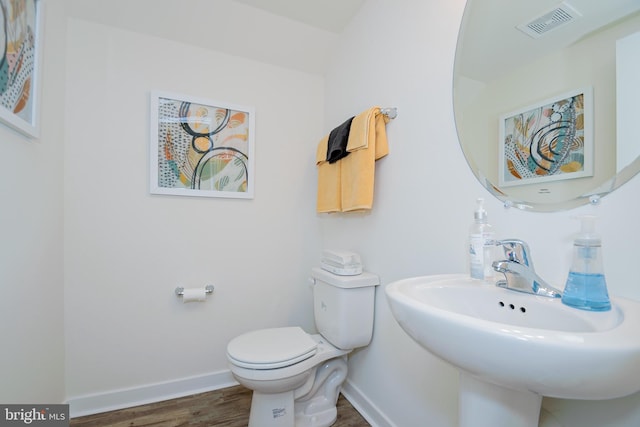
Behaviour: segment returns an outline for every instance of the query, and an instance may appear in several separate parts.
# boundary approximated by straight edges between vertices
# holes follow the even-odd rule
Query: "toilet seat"
[[[262,329],[246,333],[237,337],[230,341],[227,347],[227,354],[231,363],[239,367],[260,370],[277,369],[293,365],[310,358],[316,354],[318,343],[299,327],[285,327],[281,328]]]

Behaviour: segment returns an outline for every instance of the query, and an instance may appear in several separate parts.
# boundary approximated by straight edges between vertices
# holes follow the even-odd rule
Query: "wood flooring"
[[[71,419],[69,427],[99,427],[103,426],[124,427],[142,426],[169,427],[187,426],[192,427],[246,427],[248,423],[251,400],[251,391],[241,386],[235,386],[229,388],[146,405]],[[371,427],[341,394],[337,404],[338,418],[333,427]]]

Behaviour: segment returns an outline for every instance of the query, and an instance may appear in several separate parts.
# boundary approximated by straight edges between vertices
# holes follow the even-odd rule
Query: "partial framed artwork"
[[[40,0],[0,0],[0,122],[27,136],[34,138],[39,137],[39,120],[38,115],[39,105],[39,96],[41,48]]]
[[[151,93],[150,130],[150,193],[157,194],[188,196],[240,198],[251,199],[254,195],[255,112],[253,107],[242,106],[190,96],[155,91]]]
[[[593,147],[593,89],[589,87],[575,90],[547,99],[509,113],[501,115],[499,119],[499,185],[503,187],[587,177],[593,175],[594,152]]]

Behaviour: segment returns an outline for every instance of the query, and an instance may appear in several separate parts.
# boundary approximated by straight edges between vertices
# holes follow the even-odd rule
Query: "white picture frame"
[[[42,49],[42,5],[40,0],[0,0],[0,67],[0,122],[30,138],[38,138],[40,134],[39,112],[40,104],[40,92]]]
[[[157,194],[184,196],[237,198],[252,199],[254,195],[255,108],[192,96],[158,91],[152,91],[150,102],[150,193]]]

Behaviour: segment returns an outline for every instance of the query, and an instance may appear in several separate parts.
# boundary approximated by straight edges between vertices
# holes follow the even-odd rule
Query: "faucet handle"
[[[494,241],[495,245],[503,247],[504,253],[508,260],[533,268],[533,263],[531,258],[528,244],[520,239],[504,239],[502,240]]]

